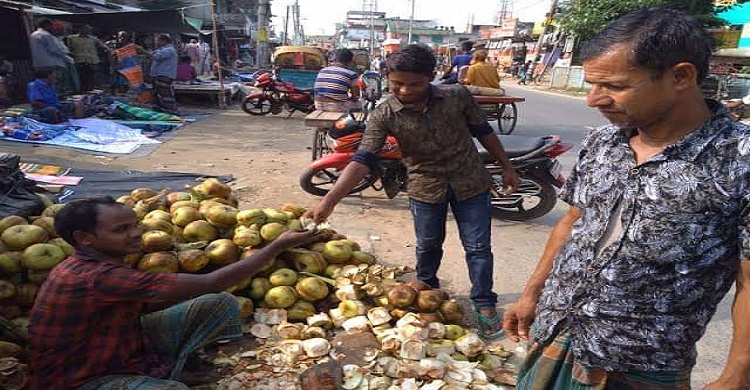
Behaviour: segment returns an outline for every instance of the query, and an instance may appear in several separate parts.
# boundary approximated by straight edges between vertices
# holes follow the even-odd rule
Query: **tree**
[[[587,40],[602,30],[613,21],[623,15],[638,8],[653,6],[662,6],[682,10],[696,17],[708,27],[722,25],[723,21],[715,16],[716,9],[712,0],[564,0],[560,5],[555,17],[560,23],[562,29],[577,36],[580,43]],[[737,4],[743,3],[748,0],[739,0]],[[718,10],[726,9],[725,6]]]

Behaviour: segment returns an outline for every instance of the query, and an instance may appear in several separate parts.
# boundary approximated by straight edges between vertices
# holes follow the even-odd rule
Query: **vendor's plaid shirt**
[[[432,86],[430,90],[431,96],[425,112],[418,112],[407,109],[392,95],[376,108],[371,114],[367,122],[367,128],[358,151],[360,153],[379,153],[388,135],[396,137],[403,155],[403,161],[408,169],[408,192],[410,197],[426,203],[439,203],[445,200],[449,185],[459,200],[467,199],[489,189],[491,181],[490,177],[483,165],[472,138],[492,133],[485,116],[467,89],[462,86]]]
[[[609,126],[596,130],[585,139],[576,166],[560,198],[583,212],[574,226],[571,237],[558,255],[539,302],[534,338],[545,344],[566,324],[572,332],[574,353],[583,365],[618,371],[628,370],[671,371],[690,369],[695,363],[695,344],[702,335],[717,306],[734,281],[740,260],[750,260],[750,131],[746,126],[733,122],[715,102],[709,101],[715,113],[709,121],[645,163],[637,166],[628,142],[632,130]],[[596,256],[596,248],[618,203],[622,202],[622,232]]]
[[[72,389],[95,377],[114,374],[168,375],[170,367],[150,351],[149,342],[140,325],[140,318],[150,303],[156,303],[155,296],[160,292],[171,288],[176,280],[176,274],[148,273],[133,269],[121,262],[91,257],[78,251],[55,267],[41,288],[30,314],[30,386],[31,390]]]

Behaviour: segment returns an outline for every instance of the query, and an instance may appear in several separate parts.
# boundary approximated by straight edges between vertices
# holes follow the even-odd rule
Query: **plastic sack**
[[[40,214],[44,210],[45,206],[38,194],[42,194],[51,200],[55,200],[53,195],[47,191],[37,186],[35,182],[26,178],[19,168],[20,160],[20,156],[13,154],[0,154],[0,218],[12,215],[16,215],[27,217]]]

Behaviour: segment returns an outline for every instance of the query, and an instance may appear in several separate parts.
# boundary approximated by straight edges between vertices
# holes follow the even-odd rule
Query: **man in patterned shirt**
[[[54,268],[41,288],[30,314],[30,390],[149,389],[188,389],[186,383],[180,382],[188,355],[194,350],[218,340],[238,338],[242,335],[238,304],[231,295],[223,291],[244,281],[285,249],[311,241],[316,236],[314,231],[296,232],[283,235],[256,253],[248,260],[234,263],[207,274],[165,273],[147,273],[124,264],[124,256],[140,251],[141,228],[132,209],[108,197],[75,201],[65,206],[55,218],[55,228],[59,235],[76,248],[75,253]]]
[[[518,185],[518,178],[500,142],[471,95],[463,86],[432,86],[430,82],[435,78],[436,59],[430,49],[419,45],[412,45],[390,54],[387,61],[390,89],[393,94],[373,111],[367,123],[367,129],[354,159],[346,168],[334,187],[309,214],[316,221],[325,220],[332,212],[335,206],[358,183],[377,166],[377,154],[390,134],[398,140],[408,172],[408,191],[417,240],[417,277],[432,287],[439,288],[437,273],[442,259],[447,211],[450,206],[457,222],[472,286],[470,295],[479,324],[480,335],[488,339],[501,337],[500,319],[495,309],[497,296],[493,291],[493,255],[491,251],[490,228],[491,209],[489,188],[491,180],[480,159],[472,137],[476,138],[497,160],[503,167],[502,177],[505,190],[512,192]]]
[[[704,99],[699,83],[707,76],[711,52],[710,42],[700,23],[680,11],[650,7],[624,16],[588,42],[581,50],[586,80],[592,87],[586,102],[613,123],[592,132],[584,139],[578,161],[560,197],[572,207],[553,230],[541,258],[518,302],[505,312],[504,327],[511,339],[530,339],[532,348],[519,373],[517,389],[690,389],[690,374],[696,360],[696,344],[732,283],[737,282],[733,314],[734,333],[729,357],[721,376],[705,389],[750,389],[750,203],[750,133],[746,126],[733,122],[719,103]]]

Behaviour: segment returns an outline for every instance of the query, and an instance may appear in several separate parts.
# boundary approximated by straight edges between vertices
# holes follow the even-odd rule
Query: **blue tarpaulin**
[[[750,23],[750,3],[744,3],[739,5],[731,7],[731,8],[723,12],[717,14],[718,17],[724,20],[731,25],[741,25],[746,23]]]

